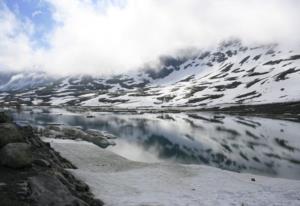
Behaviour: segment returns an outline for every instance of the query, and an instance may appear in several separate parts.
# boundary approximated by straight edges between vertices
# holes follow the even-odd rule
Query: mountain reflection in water
[[[62,110],[52,109],[49,113],[41,112],[37,110],[23,112],[14,114],[16,120],[20,122],[26,122],[37,125],[53,123],[74,126],[80,126],[84,129],[95,129],[107,131],[119,137],[116,141],[116,146],[109,147],[108,149],[131,160],[149,162],[169,161],[187,164],[204,164],[228,170],[243,172],[248,172],[281,177],[300,179],[300,123],[280,120],[254,117],[234,116],[210,113],[190,113],[160,114],[92,113],[93,117],[88,118],[86,113],[73,113]]]

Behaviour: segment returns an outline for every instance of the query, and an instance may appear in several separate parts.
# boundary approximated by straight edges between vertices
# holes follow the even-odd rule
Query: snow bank
[[[300,181],[259,176],[248,174],[243,174],[226,171],[211,167],[198,165],[187,165],[164,163],[152,163],[150,164],[130,161],[106,150],[104,150],[90,143],[65,140],[48,140],[54,149],[61,153],[62,156],[68,159],[76,165],[79,169],[73,171],[74,175],[83,180],[90,186],[96,197],[101,199],[109,206],[135,206],[139,205],[156,206],[180,206],[187,205],[191,206],[206,205],[251,205],[255,206],[276,205],[300,205]],[[250,180],[255,177],[255,181]]]

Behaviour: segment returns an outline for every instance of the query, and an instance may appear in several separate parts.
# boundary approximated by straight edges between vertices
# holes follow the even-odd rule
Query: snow
[[[95,93],[87,93],[89,94],[80,95],[80,97],[91,97],[95,96]]]
[[[50,139],[47,139],[55,150],[75,164],[79,168],[76,170],[70,170],[74,175],[83,180],[90,186],[96,197],[101,199],[109,206],[135,206],[142,205],[155,206],[159,205],[166,206],[177,206],[187,205],[191,206],[206,205],[251,205],[255,206],[276,205],[280,206],[287,205],[300,205],[300,181],[267,177],[248,174],[243,174],[226,171],[211,167],[199,165],[187,165],[168,163],[145,163],[130,161],[111,152],[100,148],[90,143],[78,141]],[[257,181],[250,181],[253,177]]]
[[[163,106],[208,107],[221,106],[237,104],[259,104],[300,101],[300,87],[293,86],[298,84],[300,77],[300,59],[291,60],[290,57],[300,55],[299,48],[292,51],[287,50],[274,45],[266,45],[247,49],[240,44],[224,47],[214,48],[210,50],[210,54],[204,57],[201,52],[198,57],[187,60],[180,65],[176,65],[181,69],[176,70],[173,66],[166,66],[161,65],[161,68],[174,69],[171,73],[166,76],[156,79],[152,79],[147,72],[142,70],[128,72],[117,77],[109,76],[99,78],[93,77],[87,82],[83,81],[83,75],[75,76],[67,76],[57,81],[57,83],[48,79],[46,74],[20,74],[13,76],[7,84],[0,86],[0,90],[16,90],[23,89],[28,87],[45,86],[49,81],[53,83],[50,94],[58,99],[54,99],[48,100],[45,95],[41,95],[37,93],[29,94],[25,96],[43,100],[52,105],[62,105],[69,101],[74,100],[73,104],[84,106],[112,106],[128,108],[135,108],[139,106],[156,108]],[[146,91],[146,95],[139,95],[140,88],[132,86],[142,83],[147,84],[142,88]],[[288,71],[290,69],[296,69],[293,73],[287,74],[284,78],[276,79],[280,73]],[[119,101],[109,101],[99,102],[100,97],[113,100],[127,100],[124,104]],[[156,99],[170,95],[175,98],[164,101]],[[239,95],[256,92],[240,101],[243,98],[238,98]],[[221,51],[225,58],[222,60],[218,61],[218,55]],[[124,82],[107,83],[111,78]],[[214,99],[204,98],[212,95],[220,95]],[[87,95],[80,92],[81,88],[86,88]],[[98,89],[99,84],[107,87],[109,89]],[[232,65],[232,67],[224,71],[225,67]],[[269,62],[277,62],[272,65],[265,63]],[[202,87],[202,91],[197,91],[198,87]],[[123,96],[114,95],[121,92]],[[230,50],[233,55],[226,54]],[[26,93],[21,93],[23,98]],[[69,96],[75,96],[71,100]],[[20,94],[16,93],[15,98]]]
[[[290,61],[283,61],[275,65],[267,65],[266,62],[273,61],[280,59],[288,59],[289,57],[298,53],[290,53],[286,50],[280,50],[280,54],[269,55],[268,50],[276,48],[273,46],[265,46],[257,48],[242,51],[237,48],[237,54],[227,58],[225,62],[216,62],[211,59],[215,56],[208,56],[203,59],[196,58],[192,60],[188,60],[180,66],[180,70],[174,71],[166,77],[150,81],[148,88],[149,95],[155,93],[158,95],[140,96],[133,96],[134,92],[126,90],[127,94],[132,94],[117,98],[129,100],[125,103],[122,103],[121,106],[125,108],[134,108],[141,105],[147,107],[174,106],[196,106],[203,103],[209,107],[226,105],[235,103],[239,103],[237,96],[256,91],[255,98],[251,98],[244,100],[243,104],[259,104],[279,102],[286,102],[299,101],[300,97],[300,87],[294,87],[299,81],[300,75],[300,71],[287,75],[286,79],[280,81],[276,81],[277,75],[291,68],[298,68],[300,60]],[[81,103],[81,105],[88,106],[100,106],[104,105],[115,106],[120,106],[119,103],[112,104],[95,101],[100,97],[93,99]],[[224,95],[214,100],[209,99],[194,103],[189,103],[189,99],[200,98],[211,95]],[[215,86],[228,85],[233,82],[240,83],[236,88],[231,88],[218,91]],[[202,91],[194,92],[193,95],[189,95],[193,87],[205,86],[208,86]],[[170,101],[164,102],[156,99],[168,95],[175,96]],[[222,69],[231,64],[233,65],[229,72],[221,72]],[[112,94],[116,89],[120,89],[120,85],[113,85],[114,87],[107,92]],[[261,80],[249,87],[245,85],[256,80]],[[131,76],[136,83],[140,81],[132,73]],[[240,73],[231,72],[239,67],[241,71]],[[240,62],[247,57],[250,57],[241,66]],[[192,76],[194,77],[188,81],[180,81]],[[228,75],[222,78],[213,78],[216,76]],[[256,75],[250,72],[254,67]],[[260,55],[261,57],[257,60],[253,58]],[[227,80],[231,78],[238,78],[235,80]],[[206,65],[213,62],[212,66]],[[287,62],[291,64],[286,66]],[[142,73],[140,78],[144,77]],[[216,52],[222,49],[214,51]]]
[[[22,73],[21,73],[13,75],[7,83],[3,85],[0,85],[0,91],[11,90],[11,91],[18,90],[23,90],[23,89],[41,85],[49,82],[51,78],[44,73],[42,72],[24,72]]]
[[[60,98],[56,97],[52,97],[51,100],[51,105],[55,106],[56,105],[60,105],[66,103],[75,99],[77,99],[73,96],[67,96],[63,97],[58,97]]]

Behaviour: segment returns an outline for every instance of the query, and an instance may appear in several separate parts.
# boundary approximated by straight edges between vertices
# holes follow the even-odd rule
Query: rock
[[[12,121],[12,118],[7,115],[3,112],[0,112],[0,123],[7,123]]]
[[[34,164],[42,167],[51,167],[51,165],[47,160],[41,159],[37,159],[33,161]]]
[[[61,131],[61,128],[59,126],[51,125],[47,127],[49,128],[47,129],[57,131]]]
[[[86,141],[91,142],[96,145],[102,148],[106,148],[110,145],[112,144],[108,141],[109,140],[103,138],[97,137],[87,136],[89,137],[82,138]]]
[[[35,138],[31,138],[30,141],[31,144],[36,147],[39,148],[42,146],[40,142],[36,139]]]
[[[93,136],[96,136],[108,139],[116,139],[118,138],[114,135],[105,131],[101,131],[92,129],[88,129],[87,131],[86,129],[86,133]]]
[[[255,182],[257,180],[255,178],[251,178],[251,181]]]
[[[29,187],[28,182],[24,181],[22,182],[17,183],[18,191],[16,193],[20,199],[27,199],[28,195],[29,197],[30,191]]]
[[[17,169],[20,168],[26,167],[31,165],[32,161],[32,156],[31,149],[30,145],[29,145],[25,143],[9,143],[0,150],[1,159],[0,160],[1,164],[8,167]]]
[[[86,118],[95,118],[95,116],[91,115],[87,115]]]
[[[104,204],[104,202],[98,199],[95,199],[91,204],[91,206],[103,206]]]
[[[89,187],[85,184],[80,182],[81,183],[77,183],[75,186],[77,191],[83,192],[87,192],[89,189]]]
[[[65,127],[62,129],[63,135],[64,137],[68,139],[83,139],[86,135],[86,133],[81,130],[74,127],[75,128],[69,127]]]
[[[1,148],[7,144],[11,143],[24,142],[24,139],[23,139],[21,134],[16,126],[16,125],[9,123],[2,123],[4,124],[0,124],[0,148]]]
[[[65,205],[74,206],[87,206],[89,205],[76,197],[74,197],[64,184],[61,183],[57,177],[46,174],[40,174],[40,175],[33,177],[29,178],[29,184],[32,191],[31,197],[35,202],[38,205],[48,206],[52,205],[59,206],[67,206]]]

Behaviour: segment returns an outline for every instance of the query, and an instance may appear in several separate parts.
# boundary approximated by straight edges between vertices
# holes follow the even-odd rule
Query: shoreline
[[[300,122],[300,101],[295,101],[293,102],[275,103],[261,104],[239,105],[226,105],[210,107],[204,107],[200,108],[192,107],[160,107],[162,108],[150,107],[127,108],[108,106],[71,106],[67,105],[49,106],[32,106],[24,105],[20,107],[16,105],[9,105],[3,106],[3,108],[12,109],[21,109],[25,108],[34,109],[65,109],[71,112],[77,112],[81,113],[86,112],[102,112],[125,113],[139,114],[156,113],[158,114],[163,113],[183,113],[206,112],[210,112],[218,114],[238,115],[243,116],[247,116],[262,117],[276,119],[298,122]]]

